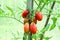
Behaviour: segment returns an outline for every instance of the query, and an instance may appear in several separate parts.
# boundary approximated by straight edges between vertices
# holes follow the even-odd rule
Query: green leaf
[[[24,33],[23,40],[27,40],[27,33]],[[29,34],[28,33],[28,35],[29,35]]]
[[[41,30],[42,32],[46,32],[49,28],[50,24],[49,24],[46,26],[47,27]]]
[[[57,24],[52,24],[50,28],[50,31],[54,29],[56,25]]]
[[[59,13],[57,17],[60,17],[60,15]]]
[[[18,9],[23,10],[22,8],[18,7]]]
[[[53,22],[53,24],[56,24],[57,19],[58,18],[54,17],[52,18],[51,18]]]
[[[28,2],[24,1],[25,4],[28,4],[26,3]]]
[[[44,37],[45,40],[49,40],[51,37]]]
[[[57,18],[56,17],[52,17],[54,18],[51,18],[53,22],[53,23],[50,28],[50,31],[54,29],[56,25]]]
[[[54,0],[49,0],[49,2],[52,2],[56,0]]]
[[[60,3],[60,1],[55,1],[58,3]]]
[[[14,11],[13,10],[13,9],[8,6],[5,7],[11,12],[11,16],[15,15]]]
[[[60,30],[60,26],[58,26],[59,31]]]
[[[3,11],[0,7],[0,14],[4,13],[4,9]]]
[[[13,9],[8,6],[6,6],[6,7],[9,11],[13,13],[14,12]]]
[[[31,36],[33,37],[31,38],[34,38],[36,40],[37,39],[37,35],[36,34]]]
[[[19,37],[20,34],[17,30],[17,34]]]

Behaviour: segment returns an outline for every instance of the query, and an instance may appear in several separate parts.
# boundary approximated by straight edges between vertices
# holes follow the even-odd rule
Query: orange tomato
[[[24,32],[28,33],[29,31],[29,24],[27,22],[24,26]]]

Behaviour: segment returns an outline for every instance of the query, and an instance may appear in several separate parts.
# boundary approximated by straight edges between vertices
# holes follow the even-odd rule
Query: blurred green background
[[[16,20],[11,18],[0,17],[0,40],[14,40],[14,36],[16,36],[16,38],[20,38],[17,40],[22,40],[24,31],[23,30],[23,24],[22,24]],[[18,19],[21,18],[20,19],[23,23],[23,18],[19,16],[18,18],[17,16],[19,15],[16,13],[23,12],[19,10],[18,7],[23,8],[21,9],[26,9],[26,4],[23,2],[27,0],[0,0],[0,8],[1,8],[7,13],[11,12],[8,10],[7,10],[6,6],[8,6],[12,8],[16,14],[15,15]],[[45,36],[51,37],[51,36],[53,37],[49,40],[60,40],[60,31],[57,26],[51,31],[47,31],[45,34]],[[43,15],[43,20],[42,21],[37,23],[37,26],[38,30],[41,30],[43,27],[45,23],[47,16],[45,15]],[[59,13],[60,9],[60,6],[57,2],[55,5],[54,12],[52,13]],[[60,25],[60,17],[57,22],[58,25]],[[52,24],[52,20],[50,19],[49,23]],[[47,11],[44,11],[45,9],[41,12],[45,13]],[[35,9],[36,4],[34,7]],[[49,10],[49,7],[48,8]],[[20,15],[21,15],[21,14],[20,13]],[[55,16],[55,15],[54,14],[54,16]]]

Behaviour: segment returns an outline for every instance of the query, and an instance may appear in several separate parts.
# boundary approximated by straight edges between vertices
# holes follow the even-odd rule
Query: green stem
[[[1,16],[0,17],[10,18],[14,19],[23,24],[24,23],[19,20],[13,17]]]
[[[43,8],[44,8],[45,4],[45,2],[40,10],[41,12]]]
[[[28,14],[27,18],[31,20],[29,20],[29,25],[30,25],[32,21],[31,17],[33,12],[33,1],[35,0],[27,0],[27,11],[28,9],[30,13]],[[30,31],[28,35],[28,40],[32,40],[32,33]]]
[[[34,0],[37,6],[38,6],[38,4],[36,0]]]

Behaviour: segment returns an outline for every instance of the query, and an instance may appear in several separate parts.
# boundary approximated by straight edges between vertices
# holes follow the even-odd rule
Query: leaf
[[[18,9],[23,10],[22,8],[18,7]]]
[[[46,26],[47,27],[41,30],[42,32],[46,32],[49,28],[50,24],[49,24]]]
[[[49,2],[52,2],[56,0],[54,0],[49,0]]]
[[[15,15],[13,9],[8,6],[5,7],[12,13],[11,16]]]
[[[58,3],[60,3],[60,1],[55,1]]]
[[[59,13],[57,17],[60,17],[60,15]]]
[[[52,17],[54,18],[51,18],[53,22],[53,23],[50,28],[50,31],[54,29],[56,25],[57,18],[56,17]]]
[[[20,34],[17,30],[17,34],[19,37]]]
[[[36,35],[32,35],[32,38],[36,39],[37,36]]]
[[[27,33],[24,33],[23,40],[27,40]]]
[[[54,29],[56,25],[54,24],[52,24],[50,28],[50,31]]]
[[[25,4],[28,4],[26,3],[28,2],[24,1]]]
[[[8,6],[6,6],[6,7],[9,11],[13,13],[14,12],[13,9]]]
[[[4,13],[4,9],[3,11],[0,7],[0,14]]]
[[[60,30],[60,26],[58,26],[59,31]]]
[[[49,40],[51,37],[44,37],[45,40]]]
[[[51,18],[53,22],[53,24],[56,24],[57,19],[58,18],[54,17],[52,18]]]

